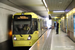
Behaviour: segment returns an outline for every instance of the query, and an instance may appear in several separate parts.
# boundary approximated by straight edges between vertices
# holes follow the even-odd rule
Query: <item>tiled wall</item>
[[[8,15],[12,14],[12,15],[18,12],[23,12],[20,10],[15,8],[2,3],[0,3],[0,43],[5,41],[8,40],[8,30],[7,25],[8,27]]]

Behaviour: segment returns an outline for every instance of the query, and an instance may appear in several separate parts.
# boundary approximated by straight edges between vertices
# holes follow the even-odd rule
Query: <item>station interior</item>
[[[74,21],[75,17],[75,0],[0,0],[0,50],[16,50],[20,49],[21,50],[75,50],[75,19]],[[11,24],[12,26],[12,16],[17,13],[28,13],[30,12],[35,13],[39,18],[45,21],[45,23],[44,23],[40,21],[37,23],[39,23],[40,22],[40,27],[37,29],[41,29],[39,31],[41,30],[41,32],[39,32],[40,36],[38,38],[32,46],[22,46],[16,47],[12,46],[16,44],[13,43],[14,39],[13,41],[13,36],[16,36],[16,33],[15,35],[13,34]],[[58,27],[58,35],[57,32],[57,23],[59,24]],[[29,37],[31,35],[30,33]],[[22,36],[24,35],[19,35]],[[35,16],[34,14],[33,16]],[[38,25],[39,25],[39,24],[36,24]],[[36,36],[35,34],[34,36]],[[22,43],[21,41],[20,43]],[[17,41],[16,42],[17,44]],[[26,42],[25,43],[26,45]]]

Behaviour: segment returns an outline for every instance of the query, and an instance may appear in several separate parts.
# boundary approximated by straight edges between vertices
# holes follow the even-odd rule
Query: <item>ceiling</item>
[[[43,0],[2,0],[0,1],[11,6],[15,7],[19,9],[22,9],[24,11],[30,11],[31,13],[31,11],[43,17],[47,17],[48,16],[48,12],[45,7],[42,1]]]
[[[48,16],[48,12],[47,9],[48,8],[50,12],[53,11],[59,11],[63,10],[61,11],[65,10],[66,10],[66,9],[72,2],[72,0],[45,0],[47,5],[47,7],[46,7],[43,3],[43,0],[0,0],[0,2],[2,2],[9,5],[22,10],[25,11],[30,11],[34,12],[39,15],[43,17],[47,17]],[[53,13],[50,15],[54,16],[58,16],[58,17],[63,14],[65,13]]]
[[[48,8],[50,12],[51,11],[65,11],[66,8],[71,4],[72,0],[45,0]],[[53,13],[50,15],[54,16],[58,16],[59,17],[61,15],[65,13],[66,12],[62,13],[58,12],[60,13]]]

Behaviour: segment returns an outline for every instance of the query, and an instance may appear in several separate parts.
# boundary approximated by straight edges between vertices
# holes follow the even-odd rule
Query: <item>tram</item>
[[[12,37],[13,45],[14,47],[23,46],[32,46],[38,39],[42,34],[39,33],[39,31],[41,28],[40,29],[41,25],[40,27],[41,24],[39,20],[40,20],[36,14],[32,12],[26,12],[24,13],[17,13],[12,16],[13,21],[12,28]]]

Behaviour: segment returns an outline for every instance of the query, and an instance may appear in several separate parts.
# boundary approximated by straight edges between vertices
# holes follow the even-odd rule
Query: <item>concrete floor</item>
[[[75,44],[67,35],[67,34],[61,31],[60,30],[59,34],[56,34],[56,30],[54,28],[50,33],[50,30],[46,31],[46,32],[33,46],[29,49],[32,50],[75,50]]]
[[[41,36],[43,37],[40,37],[37,41],[29,50],[50,50],[51,44],[51,39],[52,33],[51,29],[49,30],[48,30]]]
[[[55,30],[53,30],[52,37],[51,50],[75,50],[75,44],[67,35],[67,33],[65,33],[61,31],[60,31],[58,35],[57,33],[56,35]]]

